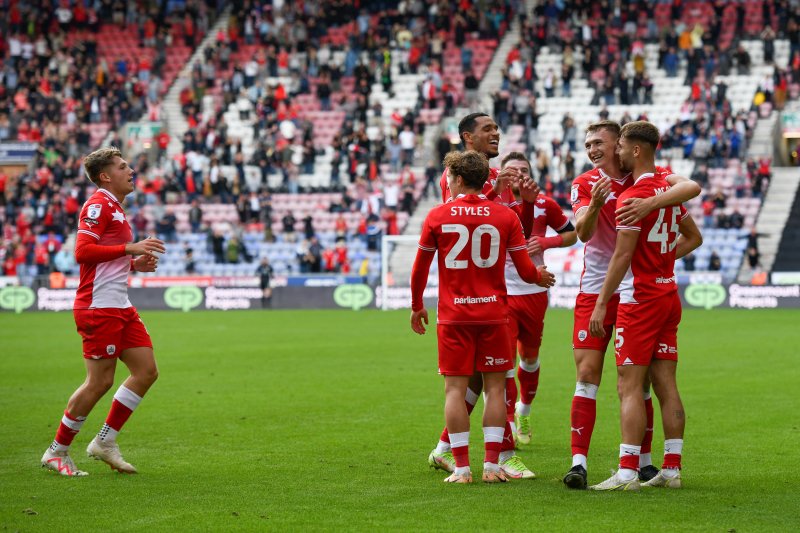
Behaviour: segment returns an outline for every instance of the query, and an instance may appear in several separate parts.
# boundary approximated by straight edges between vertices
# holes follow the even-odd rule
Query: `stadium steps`
[[[800,272],[800,232],[796,231],[800,223],[800,190],[796,190],[798,181],[796,169],[786,168],[775,169],[773,181],[778,173],[785,174],[787,178],[792,174],[795,188],[795,193],[794,200],[780,239],[780,244],[773,264],[771,270],[777,272]]]
[[[499,90],[502,83],[502,71],[505,66],[507,56],[512,49],[521,39],[519,18],[516,14],[508,30],[500,41],[479,85],[478,92],[478,99],[480,110],[491,114],[493,109],[492,94]],[[526,2],[526,10],[529,10],[528,2]]]
[[[800,223],[800,200],[798,200],[798,186],[799,180],[796,168],[788,167],[772,167],[773,176],[760,213],[756,227],[758,232],[767,235],[759,239],[759,248],[762,266],[765,271],[784,270],[800,270],[800,243],[796,229]],[[742,276],[740,272],[740,281]]]
[[[182,90],[191,84],[191,71],[192,65],[203,58],[204,51],[207,47],[213,46],[218,31],[227,28],[230,8],[226,8],[219,18],[178,74],[174,82],[168,91],[162,105],[165,119],[167,133],[171,136],[167,151],[168,157],[172,157],[183,152],[183,136],[189,128],[188,123],[182,112],[179,97]]]

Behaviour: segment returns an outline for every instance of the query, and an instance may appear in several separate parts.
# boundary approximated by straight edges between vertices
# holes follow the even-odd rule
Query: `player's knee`
[[[580,365],[577,370],[577,381],[585,383],[589,383],[599,385],[601,380],[602,370],[595,367],[591,365]]]
[[[114,383],[114,374],[107,375],[91,376],[87,382],[87,387],[98,397],[103,395],[110,390]]]
[[[634,375],[624,375],[620,374],[617,381],[617,391],[620,398],[633,397],[642,397],[642,384],[636,378]]]
[[[158,371],[157,367],[153,366],[145,369],[144,370],[141,375],[141,379],[151,385],[158,379]]]

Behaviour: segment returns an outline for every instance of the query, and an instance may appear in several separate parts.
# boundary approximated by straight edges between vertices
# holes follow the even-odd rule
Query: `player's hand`
[[[540,192],[540,188],[536,181],[530,178],[522,178],[519,182],[519,192],[522,199],[526,202],[531,203],[535,202]]]
[[[548,288],[552,287],[555,284],[556,280],[554,275],[548,271],[546,266],[542,265],[537,268],[541,278],[537,285],[541,287]]]
[[[428,314],[427,309],[423,307],[423,308],[418,311],[412,311],[410,321],[412,330],[416,333],[421,335],[425,334],[426,330],[425,326],[428,324]]]
[[[145,254],[137,257],[133,260],[134,265],[134,269],[139,272],[155,272],[157,268],[158,258],[152,255]]]
[[[494,192],[499,195],[507,188],[516,183],[519,179],[519,172],[516,168],[509,167],[502,169],[498,174],[494,186]]]
[[[543,253],[544,249],[539,241],[538,236],[531,236],[527,241],[527,250],[530,255],[533,255]]]
[[[623,201],[624,205],[616,210],[617,223],[623,225],[629,225],[640,221],[653,211],[653,203],[655,197],[645,199],[641,198],[628,198]]]
[[[165,244],[162,240],[150,237],[148,237],[136,243],[127,244],[125,250],[127,255],[131,255],[135,256],[146,255],[155,256],[155,252],[162,254],[166,252]]]
[[[595,307],[591,316],[589,326],[589,331],[591,336],[601,338],[605,336],[606,332],[604,326],[604,322],[607,310],[606,305],[602,303],[598,302]]]
[[[599,179],[592,188],[592,197],[590,206],[598,209],[603,207],[612,189],[611,179],[605,175]]]

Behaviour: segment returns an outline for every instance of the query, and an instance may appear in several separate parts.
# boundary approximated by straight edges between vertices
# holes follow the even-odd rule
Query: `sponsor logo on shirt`
[[[96,220],[100,216],[102,208],[102,204],[92,204],[88,207],[87,214],[87,218]]]
[[[492,296],[476,297],[469,296],[461,297],[454,297],[453,303],[457,305],[462,304],[477,304],[492,303],[497,302],[497,295],[490,295]]]
[[[656,284],[670,284],[675,283],[676,279],[675,276],[673,276],[669,278],[657,277],[655,281]]]
[[[508,361],[508,359],[502,358],[494,358],[490,356],[485,356],[487,366],[498,366],[506,364]]]
[[[85,218],[81,220],[88,226],[91,225],[95,225],[99,224],[99,221],[95,219],[89,218]]]

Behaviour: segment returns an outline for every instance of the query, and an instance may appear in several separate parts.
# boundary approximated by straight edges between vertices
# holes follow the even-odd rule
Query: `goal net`
[[[417,252],[420,235],[384,235],[382,239],[381,256],[381,281],[377,293],[377,305],[384,310],[410,308],[411,303],[410,277],[414,260]],[[434,305],[438,295],[438,264],[435,257],[432,263],[424,296],[427,306]]]

